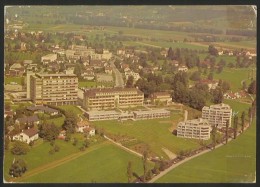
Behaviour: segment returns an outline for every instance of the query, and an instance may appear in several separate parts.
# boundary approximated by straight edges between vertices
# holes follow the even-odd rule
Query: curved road
[[[110,64],[115,75],[115,87],[122,87],[123,89],[124,85],[124,81],[122,75],[119,71],[114,64],[114,60],[113,60],[109,62],[111,63]]]

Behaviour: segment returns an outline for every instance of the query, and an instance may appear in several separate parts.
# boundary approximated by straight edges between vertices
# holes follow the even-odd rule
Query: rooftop
[[[147,114],[162,113],[170,113],[170,111],[163,109],[154,109],[156,110],[152,110],[140,111],[133,111],[133,113],[138,114]]]
[[[142,94],[144,93],[139,90],[140,89],[134,88],[101,88],[97,89],[95,88],[93,89],[87,90],[85,93],[85,95],[92,96],[96,96],[96,94],[101,93],[108,93],[123,92],[137,92],[138,94]]]
[[[29,128],[31,129],[27,129],[23,131],[23,133],[29,136],[30,137],[31,137],[37,134],[38,132],[38,130],[34,128]]]
[[[21,123],[30,123],[34,122],[39,121],[39,120],[38,116],[34,115],[32,116],[28,116],[20,118],[17,118],[17,120]]]

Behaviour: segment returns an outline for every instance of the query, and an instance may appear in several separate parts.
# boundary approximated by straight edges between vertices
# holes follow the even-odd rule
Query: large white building
[[[200,139],[206,140],[210,139],[211,125],[207,122],[209,121],[201,118],[197,119],[195,119],[179,122],[177,126],[177,137],[187,138]]]
[[[202,118],[208,120],[210,125],[213,125],[218,127],[219,128],[226,127],[226,123],[228,119],[229,121],[229,127],[231,124],[232,110],[230,106],[226,104],[222,103],[221,104],[211,105],[210,107],[206,106],[205,105],[202,109]]]
[[[23,130],[22,132],[15,135],[14,135],[12,139],[15,140],[24,142],[28,144],[33,141],[37,140],[39,138],[38,131],[38,130],[34,128],[30,128],[30,129]]]
[[[84,94],[83,103],[83,107],[87,109],[88,110],[94,109],[95,110],[101,110],[109,108],[118,108],[116,107],[123,108],[130,107],[141,106],[143,105],[144,97],[144,93],[139,90],[135,88],[105,88],[101,89],[93,89],[87,90]]]
[[[41,62],[44,64],[49,64],[47,63],[52,62],[56,60],[57,60],[57,54],[49,54],[41,57]]]

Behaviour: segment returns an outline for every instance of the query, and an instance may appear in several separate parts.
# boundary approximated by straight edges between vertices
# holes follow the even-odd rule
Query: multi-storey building
[[[87,109],[88,110],[93,109],[102,110],[100,109],[115,108],[125,108],[130,107],[141,106],[143,105],[144,97],[144,93],[139,90],[135,88],[106,88],[102,89],[93,89],[87,90],[84,94],[83,103],[83,107]]]
[[[30,97],[33,102],[37,104],[48,104],[57,105],[76,104],[77,102],[78,83],[78,79],[76,75],[72,74],[42,74],[36,73],[35,75],[31,75],[30,78]]]
[[[172,98],[170,94],[166,92],[156,92],[152,94],[151,95],[151,99],[153,104],[156,104],[157,102],[160,103],[160,102],[165,104],[167,105],[172,103]]]
[[[134,119],[138,120],[145,119],[149,119],[162,118],[166,118],[170,117],[170,111],[163,109],[156,109],[158,110],[153,110],[139,111],[135,111],[133,112],[134,116]]]
[[[230,106],[226,104],[222,103],[221,104],[211,105],[210,107],[204,106],[202,109],[202,118],[208,120],[210,125],[213,125],[218,127],[219,128],[225,127],[226,125],[227,120],[229,120],[229,125],[230,127],[231,123],[232,110]]]
[[[208,122],[209,121],[201,118],[199,119],[194,119],[181,122],[178,123],[177,128],[177,137],[187,138],[200,139],[208,140],[210,138],[211,126]]]

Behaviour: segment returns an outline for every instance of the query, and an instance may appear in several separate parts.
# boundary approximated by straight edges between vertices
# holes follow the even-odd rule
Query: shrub
[[[24,143],[25,142],[16,141],[14,144],[12,149],[11,150],[12,154],[17,155],[25,155],[28,151],[29,153],[29,148],[28,144]]]

